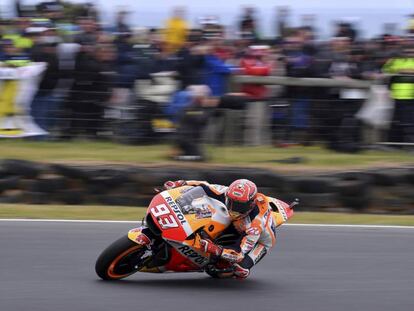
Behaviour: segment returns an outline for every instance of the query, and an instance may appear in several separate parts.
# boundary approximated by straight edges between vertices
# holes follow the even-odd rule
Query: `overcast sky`
[[[401,28],[405,26],[407,21],[407,15],[414,12],[414,0],[292,0],[258,0],[254,1],[238,0],[89,0],[97,5],[102,12],[105,21],[112,21],[114,13],[121,8],[132,11],[130,18],[130,23],[135,26],[161,26],[170,13],[173,6],[182,5],[187,7],[188,19],[193,25],[201,15],[216,15],[223,24],[234,27],[240,14],[240,8],[244,6],[255,6],[257,10],[261,32],[268,35],[272,34],[275,23],[275,6],[289,6],[291,10],[291,25],[299,25],[302,14],[314,13],[317,17],[317,26],[321,34],[328,35],[332,30],[332,23],[339,19],[349,19],[358,20],[360,27],[364,29],[366,37],[381,33],[383,23],[398,23]],[[0,0],[1,7],[5,7],[7,3],[11,4],[11,0]],[[21,0],[26,4],[38,3],[40,0]],[[75,2],[84,2],[88,0],[71,0]]]

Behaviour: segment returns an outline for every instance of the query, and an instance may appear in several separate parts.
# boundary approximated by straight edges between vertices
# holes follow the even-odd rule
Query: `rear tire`
[[[126,277],[138,271],[141,267],[139,264],[139,259],[145,250],[142,246],[135,243],[129,239],[127,235],[125,235],[113,243],[104,250],[98,258],[95,265],[95,271],[100,278],[104,280],[118,280]]]

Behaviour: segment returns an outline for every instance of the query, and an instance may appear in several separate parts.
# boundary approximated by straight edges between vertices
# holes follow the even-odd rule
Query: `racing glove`
[[[186,182],[185,180],[178,180],[176,181],[166,181],[164,184],[164,189],[168,190],[183,186],[187,183]]]
[[[222,253],[223,249],[212,242],[211,240],[207,239],[200,239],[200,245],[202,249],[205,253],[208,253],[216,256],[220,256]]]
[[[222,247],[215,244],[210,240],[208,239],[200,239],[200,245],[202,249],[205,253],[208,253],[222,258],[227,261],[232,263],[236,263],[242,261],[244,257],[243,253],[239,253],[232,249],[223,249]],[[239,274],[244,275],[242,274],[246,272],[241,271]],[[239,267],[242,269],[244,268]]]

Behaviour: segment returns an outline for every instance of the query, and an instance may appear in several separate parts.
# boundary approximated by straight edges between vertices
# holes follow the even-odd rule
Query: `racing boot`
[[[239,264],[236,263],[232,266],[234,267],[234,271],[233,274],[235,278],[240,279],[245,279],[249,276],[250,272],[250,270],[239,265]]]

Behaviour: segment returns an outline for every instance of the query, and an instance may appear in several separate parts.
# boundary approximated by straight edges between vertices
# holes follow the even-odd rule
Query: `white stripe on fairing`
[[[85,220],[67,219],[69,220],[63,219],[0,219],[0,222],[45,222],[68,223],[114,223],[137,224],[141,224],[141,220],[133,221],[108,220]],[[414,230],[414,226],[408,226],[386,225],[362,225],[340,224],[284,224],[281,226],[298,227],[315,227],[338,228],[361,228],[384,229],[409,229]]]
[[[183,223],[180,222],[178,217],[175,211],[174,211],[172,207],[170,207],[171,210],[175,215],[177,219],[180,223],[187,235],[188,236],[192,234],[193,232],[193,230],[189,224],[188,221],[186,221]],[[180,208],[178,204],[176,202],[168,193],[169,192],[162,192],[161,194],[166,201],[167,203],[167,197],[171,199],[177,206],[179,208]],[[183,215],[183,216],[185,215],[181,212]]]

